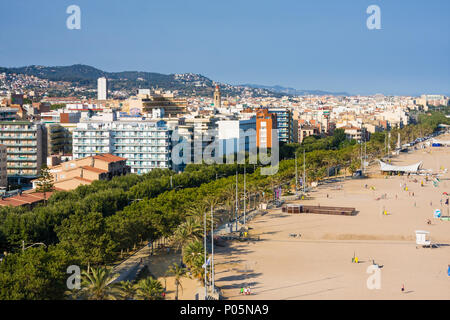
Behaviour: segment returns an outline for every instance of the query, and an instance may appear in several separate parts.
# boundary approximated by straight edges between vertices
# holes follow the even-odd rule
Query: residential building
[[[7,148],[5,145],[1,144],[0,147],[0,188],[6,188],[8,184],[7,177]]]
[[[107,100],[107,90],[108,92],[107,79],[104,77],[100,77],[102,78],[98,78],[97,83],[97,88],[98,100]]]
[[[72,153],[72,135],[69,129],[59,124],[46,124],[47,142],[47,155],[60,154],[68,154]]]
[[[219,143],[219,155],[227,155],[244,151],[249,152],[252,148],[256,148],[256,116],[248,120],[228,120],[218,121],[218,133],[217,135]]]
[[[145,97],[141,97],[142,109],[142,113],[146,113],[153,114],[153,109],[163,109],[162,114],[166,117],[170,118],[174,117],[178,117],[186,113],[186,107],[187,103],[186,98],[176,97],[174,93],[169,91],[165,92],[160,90],[156,90],[150,95],[146,95]]]
[[[18,119],[18,115],[17,114],[19,110],[17,109],[19,108],[0,108],[0,121],[12,121]]]
[[[294,141],[294,138],[293,127],[294,129],[292,113],[289,109],[285,108],[269,108],[268,111],[271,114],[276,114],[278,134],[279,140],[281,142],[290,143]]]
[[[40,169],[47,154],[47,145],[45,137],[44,126],[41,124],[24,121],[0,121],[0,144],[6,145],[7,149],[7,163],[8,179],[12,184],[25,185],[29,184],[30,180],[36,178],[39,174]]]
[[[91,156],[101,153],[109,153],[127,159],[127,163],[131,168],[131,173],[146,173],[156,168],[171,168],[171,132],[164,121],[147,120],[137,119],[130,119],[128,120],[101,122],[91,122],[93,121],[79,123],[73,133],[73,155],[75,159]]]
[[[299,125],[298,128],[298,143],[302,143],[303,141],[306,137],[314,135],[319,134],[317,127],[312,126],[308,125]]]
[[[53,176],[55,189],[63,190],[67,191],[72,190],[81,185],[89,184],[96,180],[109,180],[115,176],[120,176],[130,173],[130,167],[126,163],[127,159],[109,154],[98,154],[98,155],[81,158],[61,163],[61,164],[50,167],[50,172]],[[36,179],[33,183],[33,187],[36,188]]]
[[[277,118],[276,114],[270,114],[267,109],[259,109],[256,114],[256,138],[257,136],[256,144],[258,148],[272,148],[272,129],[277,129]]]

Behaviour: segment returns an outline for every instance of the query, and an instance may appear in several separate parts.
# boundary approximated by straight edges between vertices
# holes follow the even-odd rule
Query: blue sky
[[[147,71],[165,73],[199,73],[218,81],[232,84],[249,83],[290,86],[299,89],[316,89],[334,91],[345,91],[355,94],[393,94],[450,93],[450,0],[266,0],[158,0],[54,0],[0,1],[0,66],[88,64],[106,71]],[[66,25],[66,9],[71,3],[81,7],[81,30],[67,30]],[[367,6],[375,4],[381,8],[381,30],[367,30]]]

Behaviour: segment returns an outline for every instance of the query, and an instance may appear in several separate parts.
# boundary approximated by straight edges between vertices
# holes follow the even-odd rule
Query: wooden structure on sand
[[[282,213],[297,214],[306,213],[317,214],[340,215],[344,215],[351,216],[356,214],[356,208],[342,207],[319,206],[315,206],[296,204],[286,204],[282,206]]]

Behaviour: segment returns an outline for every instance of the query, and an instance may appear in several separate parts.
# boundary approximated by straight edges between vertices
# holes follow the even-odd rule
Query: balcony
[[[36,161],[37,159],[37,157],[7,157],[7,161]]]
[[[7,165],[7,169],[37,169],[37,164],[33,165]]]

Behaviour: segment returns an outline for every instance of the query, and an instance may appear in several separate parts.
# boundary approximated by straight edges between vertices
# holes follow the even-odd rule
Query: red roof
[[[22,195],[17,195],[12,197],[4,198],[2,201],[0,198],[0,206],[9,206],[7,205],[15,206],[19,206],[36,203],[44,200],[44,194],[42,193],[35,192],[33,193],[22,193]],[[45,198],[48,199],[53,193],[54,192],[47,192]]]
[[[108,162],[125,161],[128,159],[124,158],[110,154],[99,154],[94,156],[94,159],[102,160]]]

